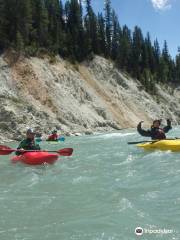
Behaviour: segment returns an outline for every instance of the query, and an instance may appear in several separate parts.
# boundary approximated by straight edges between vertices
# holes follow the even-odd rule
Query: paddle
[[[176,140],[180,138],[171,138],[169,139],[164,139],[154,140],[150,140],[146,141],[145,139],[145,141],[133,142],[128,142],[129,145],[134,144],[147,143],[148,143],[148,142],[153,144],[153,143],[163,140]]]
[[[0,145],[0,155],[8,155],[12,153],[17,151],[20,152],[24,153],[27,152],[50,152],[54,153],[53,152],[57,153],[61,156],[71,156],[73,152],[73,149],[71,148],[66,148],[55,151],[41,150],[25,150],[13,149],[7,146]]]
[[[132,142],[128,142],[128,144],[136,144],[150,142],[151,143],[161,141],[159,140],[150,140],[152,141],[148,140],[150,141],[146,141]]]

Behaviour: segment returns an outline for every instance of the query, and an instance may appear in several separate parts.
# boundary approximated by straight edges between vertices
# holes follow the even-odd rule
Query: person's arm
[[[137,130],[140,135],[147,137],[151,137],[151,132],[148,130],[141,129],[143,128],[141,126],[142,122],[140,122],[137,126]]]
[[[172,129],[171,122],[168,118],[167,121],[167,126],[163,128],[164,132],[166,133],[170,130]]]
[[[17,148],[18,149],[24,149],[26,146],[24,139],[23,142],[22,140]],[[22,154],[20,153],[22,152],[17,151],[15,153],[17,156]]]

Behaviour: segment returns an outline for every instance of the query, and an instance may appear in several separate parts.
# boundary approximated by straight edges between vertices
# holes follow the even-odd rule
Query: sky
[[[179,27],[180,19],[180,0],[111,0],[112,6],[115,10],[119,18],[120,25],[126,24],[131,30],[137,25],[141,28],[145,35],[149,30],[152,42],[157,38],[162,48],[164,40],[167,40],[169,51],[173,58],[177,53],[177,49],[180,44],[180,25]],[[104,0],[91,0],[95,12],[101,11],[102,13],[103,9]]]

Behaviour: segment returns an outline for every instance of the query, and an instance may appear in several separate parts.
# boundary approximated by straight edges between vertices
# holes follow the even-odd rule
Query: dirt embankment
[[[135,127],[140,120],[144,120],[148,125],[153,118],[172,118],[174,123],[178,123],[180,116],[180,92],[169,87],[157,85],[158,93],[156,97],[153,97],[143,90],[142,85],[136,80],[132,79],[126,74],[121,72],[114,67],[113,63],[101,57],[96,56],[92,61],[83,63],[78,65],[73,65],[65,61],[58,57],[52,62],[48,57],[44,58],[19,58],[15,59],[10,55],[7,54],[0,57],[0,134],[1,138],[20,138],[24,131],[28,127],[33,127],[41,132],[46,133],[55,128],[64,134],[71,133],[88,133],[100,131],[108,131],[131,127]]]

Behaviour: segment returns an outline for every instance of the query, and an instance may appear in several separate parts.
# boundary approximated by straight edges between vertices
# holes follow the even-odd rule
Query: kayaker
[[[59,135],[57,134],[57,130],[53,130],[51,135],[48,136],[48,141],[58,141]]]
[[[142,128],[141,124],[142,126],[143,121],[140,122],[137,127],[137,130],[139,134],[146,137],[150,137],[154,140],[159,139],[157,140],[162,139],[166,139],[166,137],[165,133],[167,133],[171,128],[172,130],[171,122],[168,118],[167,121],[167,126],[166,126],[163,128],[160,127],[161,123],[161,120],[154,120],[153,122],[153,126],[152,124],[151,129],[147,130],[142,129]]]
[[[28,129],[26,133],[26,138],[20,142],[20,143],[17,149],[24,150],[40,150],[40,146],[39,145],[35,143],[35,136],[36,134],[33,129]],[[22,153],[18,151],[17,150],[16,155],[20,155]]]

